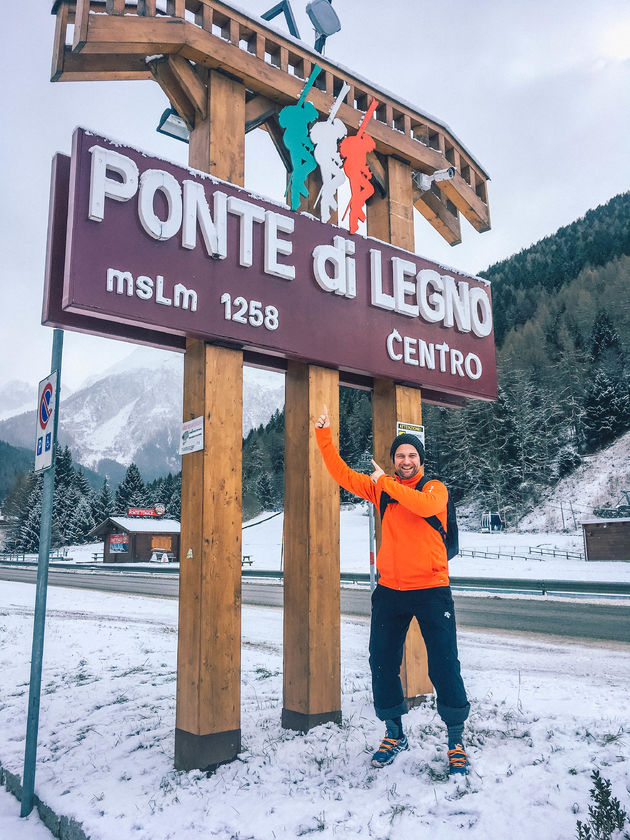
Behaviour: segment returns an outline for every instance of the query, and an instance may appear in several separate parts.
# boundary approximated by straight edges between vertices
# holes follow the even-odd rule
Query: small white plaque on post
[[[201,416],[189,421],[182,423],[181,430],[179,453],[181,455],[203,450],[204,446],[203,416]]]

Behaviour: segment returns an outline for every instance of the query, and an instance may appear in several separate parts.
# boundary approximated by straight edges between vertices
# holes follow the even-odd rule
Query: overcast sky
[[[327,42],[326,55],[446,123],[491,176],[489,191],[492,230],[480,235],[462,218],[463,243],[451,249],[423,218],[416,219],[416,252],[473,274],[527,246],[630,187],[630,5],[627,0],[526,0],[444,0],[432,2],[401,0],[333,0],[344,28]],[[0,147],[2,201],[0,205],[0,323],[1,327],[0,386],[13,379],[36,382],[49,372],[52,331],[40,325],[47,222],[50,163],[55,151],[69,153],[73,128],[79,125],[182,164],[187,160],[187,145],[156,134],[155,126],[168,101],[155,82],[49,83],[55,17],[49,14],[51,2],[9,3],[3,10],[0,39],[3,68],[3,113]],[[101,371],[133,350],[132,344],[65,333],[63,379],[73,390],[92,372]],[[250,135],[246,152],[246,186],[276,198],[284,191],[284,173],[269,145]],[[291,0],[302,38],[312,46],[313,37],[303,0]],[[241,0],[237,5],[255,15],[275,6],[275,0]]]

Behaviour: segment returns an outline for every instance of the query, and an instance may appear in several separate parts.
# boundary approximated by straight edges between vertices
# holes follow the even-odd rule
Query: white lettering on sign
[[[265,211],[265,231],[264,268],[265,272],[284,279],[291,280],[295,278],[295,266],[278,263],[278,255],[291,255],[293,246],[289,240],[281,239],[278,234],[283,233],[290,234],[294,233],[294,219],[271,211]]]
[[[418,317],[429,323],[443,323],[445,327],[455,328],[460,332],[472,332],[480,338],[489,335],[492,329],[492,312],[488,294],[483,288],[470,286],[465,280],[457,281],[449,275],[442,275],[433,269],[423,269],[416,271],[416,265],[410,260],[397,257],[391,257],[391,294],[384,290],[384,282],[381,250],[370,249],[370,270],[371,302],[374,306],[414,318]]]
[[[403,336],[395,329],[386,337],[386,348],[389,358],[393,361],[412,366],[424,367],[430,370],[436,370],[436,350],[440,372],[447,372],[451,375],[477,380],[481,377],[483,371],[481,361],[475,353],[469,353],[465,356],[461,351],[451,347],[445,342],[440,344],[428,343],[421,339],[409,336]]]
[[[197,223],[201,232],[207,254],[214,259],[225,259],[227,255],[227,195],[220,191],[216,191],[213,196],[214,208],[214,218],[211,214],[202,183],[184,179],[183,184],[183,209],[182,246],[187,249],[194,250],[197,242]]]
[[[232,300],[230,293],[224,292],[220,299],[220,303],[224,305],[224,318],[244,325],[248,324],[254,327],[264,326],[267,330],[273,331],[279,327],[279,316],[278,309],[272,305],[263,306],[262,302],[252,300],[248,301],[239,295]]]
[[[178,181],[170,174],[161,170],[149,169],[141,174],[138,203],[139,217],[144,230],[153,238],[159,241],[168,240],[180,230],[182,223],[183,208],[182,199],[182,190]],[[156,193],[161,192],[167,203],[167,212],[166,219],[162,220],[156,213],[154,208]]]
[[[313,251],[313,270],[316,281],[322,290],[350,298],[356,297],[356,271],[355,262],[352,256],[355,252],[355,244],[351,240],[347,240],[340,236],[334,236],[332,245],[317,245]],[[327,268],[329,264],[333,272],[330,275]]]
[[[244,267],[251,267],[253,263],[253,225],[254,221],[260,223],[265,221],[265,210],[249,202],[234,196],[229,196],[227,203],[227,208],[229,212],[239,217],[240,221],[240,265]]]
[[[155,281],[150,276],[140,275],[134,278],[131,272],[108,267],[106,281],[106,292],[131,297],[136,296],[141,300],[148,301],[154,299],[156,303],[167,306],[171,306],[195,312],[197,308],[197,294],[195,290],[186,288],[182,283],[175,284],[171,290],[172,297],[168,297],[165,293],[165,284],[163,275],[157,275]]]
[[[239,217],[239,262],[242,267],[251,267],[254,263],[254,222],[264,224],[264,272],[289,281],[295,279],[295,267],[283,260],[293,253],[293,242],[286,236],[294,233],[294,218],[277,212],[266,211],[257,204],[234,196],[228,197],[220,191],[214,193],[213,216],[210,211],[203,184],[185,178],[182,186],[173,175],[163,170],[148,169],[140,177],[136,163],[122,154],[94,145],[89,149],[92,156],[90,194],[88,216],[91,221],[103,222],[105,213],[105,200],[128,201],[138,195],[138,216],[142,227],[149,236],[159,241],[169,240],[181,231],[182,247],[191,250],[196,249],[199,226],[206,251],[211,258],[225,259],[227,255],[227,212]],[[160,215],[156,210],[156,195],[161,194],[165,210]]]
[[[483,376],[481,356],[456,348],[458,332],[469,336],[484,339],[491,334],[493,325],[489,289],[441,268],[418,268],[419,257],[372,240],[367,249],[341,229],[325,243],[312,245],[311,277],[299,277],[299,281],[314,284],[325,292],[390,312],[385,348],[388,359],[407,368],[421,368],[450,377],[456,391],[468,384],[457,380],[477,380]],[[115,203],[129,202],[143,231],[153,240],[164,242],[180,237],[181,247],[189,252],[199,248],[209,259],[226,260],[229,254],[232,266],[258,271],[261,264],[265,275],[294,282],[297,272],[293,260],[296,217],[264,206],[254,195],[228,195],[229,190],[210,178],[213,187],[207,192],[208,179],[192,172],[183,177],[160,168],[141,170],[136,162],[120,152],[93,144],[89,150],[91,155],[88,218],[95,223],[102,222]],[[154,265],[150,276],[115,267],[106,268],[106,293],[167,307],[197,312],[198,292],[180,282],[168,282]],[[235,295],[233,290],[218,293],[224,319],[246,327],[273,331],[279,328],[279,309],[274,305],[250,298],[255,294],[264,299],[265,293],[250,289],[246,296]],[[426,333],[443,336],[435,342],[412,335],[427,324],[446,328]],[[301,253],[294,258],[303,273],[305,255]],[[191,272],[189,276],[201,284],[204,274]],[[418,330],[400,326],[418,321]],[[474,346],[484,358],[485,343]],[[219,280],[224,290],[231,283]]]
[[[138,168],[133,160],[117,152],[94,145],[90,150],[92,155],[91,164],[91,174],[88,218],[94,221],[101,222],[104,218],[105,197],[120,201],[127,201],[136,194],[138,187],[139,173]],[[119,179],[109,178],[107,174],[108,170],[118,175]]]

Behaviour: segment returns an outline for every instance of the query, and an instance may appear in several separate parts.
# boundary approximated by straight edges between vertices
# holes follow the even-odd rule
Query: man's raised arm
[[[352,493],[376,504],[377,493],[376,486],[369,476],[354,471],[344,462],[337,451],[333,442],[327,406],[325,404],[322,412],[315,422],[316,438],[326,466],[333,479],[342,487]]]

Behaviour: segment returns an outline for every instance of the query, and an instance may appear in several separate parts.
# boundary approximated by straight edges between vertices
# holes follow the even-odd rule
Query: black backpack
[[[457,555],[459,551],[458,530],[455,506],[451,499],[450,492],[447,504],[447,527],[446,532],[437,516],[424,517],[428,524],[440,533],[445,544],[447,555],[447,559],[450,560]],[[393,498],[383,491],[380,497],[380,513],[382,521],[385,512],[389,504],[397,503],[397,500]],[[415,485],[414,489],[421,491],[426,484],[433,479],[424,477]]]

